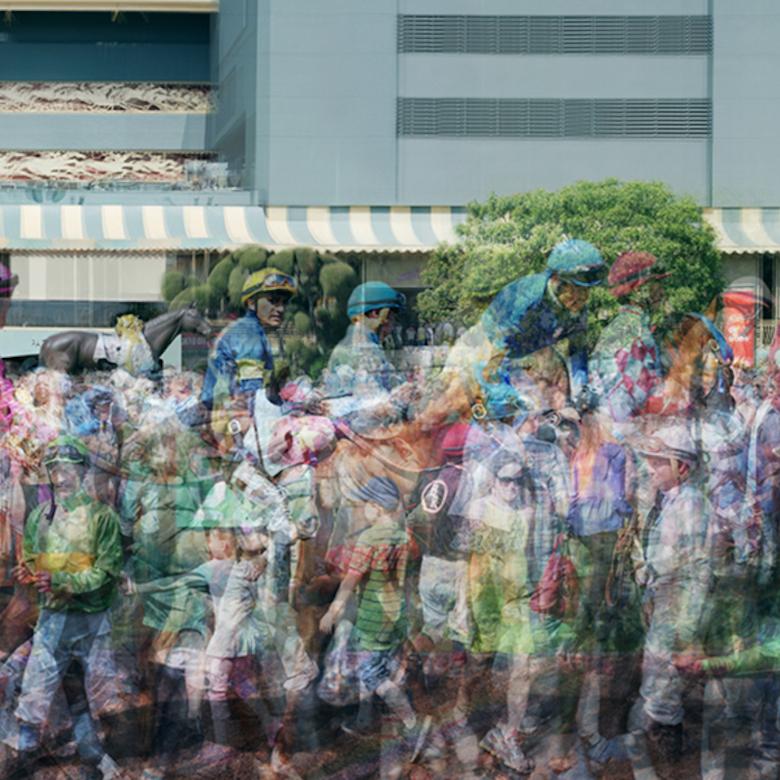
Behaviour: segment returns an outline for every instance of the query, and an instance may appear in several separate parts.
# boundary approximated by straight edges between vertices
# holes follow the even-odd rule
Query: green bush
[[[227,256],[218,262],[214,267],[208,277],[208,283],[217,301],[227,295],[229,278],[235,266],[231,256]]]
[[[315,361],[323,357],[317,346],[309,344],[299,337],[291,337],[285,341],[285,351],[291,367],[291,376],[294,377],[302,373],[306,373],[310,375],[311,367]]]
[[[228,298],[230,306],[237,308],[241,308],[241,295],[244,282],[249,275],[247,271],[239,266],[235,266],[231,273],[228,282]]]
[[[278,252],[271,256],[267,263],[268,266],[275,268],[289,275],[293,275],[295,270],[295,251],[292,249],[286,249]]]
[[[257,246],[251,246],[241,249],[236,253],[240,267],[250,273],[254,272],[261,269],[266,265],[268,254],[264,248]]]
[[[185,289],[186,281],[184,274],[176,270],[169,270],[163,276],[161,289],[164,300],[170,303]]]
[[[170,302],[170,310],[176,310],[187,307],[195,302],[195,288],[190,287],[183,290]]]
[[[193,288],[194,301],[199,311],[205,312],[211,307],[211,303],[213,299],[210,286],[205,283]]]
[[[290,336],[284,340],[284,348],[285,354],[289,362],[296,365],[304,349],[304,340],[299,336]]]
[[[338,261],[330,264],[323,265],[319,275],[320,285],[325,296],[328,297],[341,299],[345,302],[350,293],[357,283],[357,275],[354,269],[348,264],[342,261]]]
[[[332,318],[326,306],[319,302],[318,305],[314,308],[313,315],[315,325],[319,328],[326,328],[330,323]]]
[[[328,362],[328,356],[320,353],[312,357],[307,367],[306,373],[311,379],[311,380],[316,382],[320,377]]]
[[[305,247],[295,249],[295,258],[298,270],[301,275],[311,276],[315,275],[319,264],[319,258],[315,249]]]
[[[293,317],[293,327],[296,334],[305,335],[311,332],[311,319],[307,314],[302,311],[297,311]]]

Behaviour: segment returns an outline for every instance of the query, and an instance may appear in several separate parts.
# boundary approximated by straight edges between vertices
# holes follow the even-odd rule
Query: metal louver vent
[[[397,106],[397,135],[402,136],[552,137],[705,138],[711,134],[711,102],[706,99],[508,99],[486,98],[399,98]]]
[[[668,54],[701,55],[710,53],[712,45],[712,20],[708,16],[532,16],[398,15],[398,51],[402,53],[541,54]]]

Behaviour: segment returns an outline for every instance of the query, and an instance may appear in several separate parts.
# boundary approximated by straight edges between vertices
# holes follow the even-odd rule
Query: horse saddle
[[[152,371],[156,366],[155,360],[148,342],[143,338],[137,341],[122,337],[115,333],[99,333],[97,339],[93,360],[96,364],[103,360],[113,365],[121,367],[134,374]]]

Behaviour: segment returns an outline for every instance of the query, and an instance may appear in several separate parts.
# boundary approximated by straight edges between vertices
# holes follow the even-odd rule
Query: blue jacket
[[[549,271],[520,278],[504,287],[496,296],[482,317],[484,331],[495,347],[504,352],[509,360],[525,357],[568,338],[571,344],[570,359],[573,380],[575,384],[585,384],[587,380],[587,355],[585,337],[587,326],[587,309],[583,309],[579,314],[571,314],[562,305],[557,303],[548,289]]]
[[[481,317],[479,328],[490,346],[491,357],[488,362],[478,361],[473,366],[474,375],[480,387],[488,415],[495,418],[510,416],[525,408],[526,400],[511,379],[516,371],[512,362],[569,338],[569,360],[573,395],[588,382],[588,365],[585,339],[587,324],[587,312],[584,308],[579,314],[571,314],[554,297],[548,286],[550,271],[523,277],[505,286],[497,295]]]
[[[271,347],[265,332],[254,311],[247,309],[246,314],[225,328],[220,335],[210,356],[201,394],[201,402],[210,410],[213,406],[215,397],[226,394],[232,397],[239,393],[254,396],[257,390],[262,389],[264,385],[264,371],[273,369],[274,364]]]

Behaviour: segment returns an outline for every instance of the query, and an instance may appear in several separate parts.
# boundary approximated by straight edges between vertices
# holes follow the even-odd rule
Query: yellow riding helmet
[[[298,289],[294,278],[275,268],[268,267],[252,273],[245,281],[242,289],[241,302],[243,306],[255,296],[271,292],[278,292],[294,295]]]

